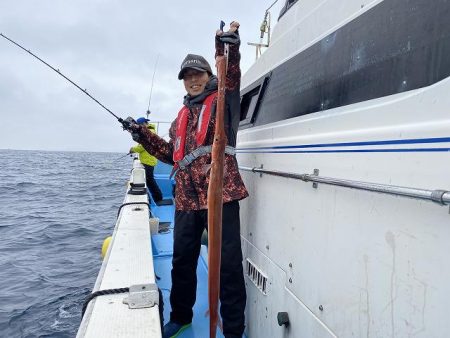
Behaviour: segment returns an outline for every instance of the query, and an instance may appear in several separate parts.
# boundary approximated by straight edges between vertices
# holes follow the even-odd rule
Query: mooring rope
[[[123,207],[129,205],[136,205],[143,204],[147,205],[150,210],[150,204],[147,202],[129,202],[127,203],[123,203],[119,208],[117,214],[117,218],[120,214],[120,212]]]
[[[101,290],[91,293],[86,299],[83,305],[81,318],[83,318],[85,312],[88,305],[90,301],[98,296],[116,294],[125,293],[129,292],[129,288],[127,286],[126,288],[122,288],[112,289]]]

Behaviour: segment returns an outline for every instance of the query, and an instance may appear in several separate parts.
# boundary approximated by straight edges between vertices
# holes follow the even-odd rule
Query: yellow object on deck
[[[110,236],[106,238],[105,239],[102,246],[101,252],[102,260],[105,257],[109,247],[110,243],[112,239],[112,236]]]

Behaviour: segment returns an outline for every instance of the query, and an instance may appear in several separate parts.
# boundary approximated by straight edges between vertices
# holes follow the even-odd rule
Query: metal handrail
[[[382,193],[399,196],[409,197],[424,200],[432,201],[440,205],[450,205],[450,191],[437,189],[435,190],[430,190],[381,184],[333,178],[320,176],[313,174],[300,174],[262,169],[264,168],[239,166],[239,169],[245,171],[249,171],[257,173],[296,179],[306,182],[320,183],[325,184],[370,191]]]

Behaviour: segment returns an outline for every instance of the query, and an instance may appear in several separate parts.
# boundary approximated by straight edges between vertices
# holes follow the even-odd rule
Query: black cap
[[[212,71],[210,66],[208,62],[207,62],[205,58],[199,55],[192,54],[188,54],[183,61],[181,65],[181,69],[178,75],[179,80],[183,79],[184,75],[184,72],[188,69],[193,69],[204,72],[208,72],[210,76],[211,74],[212,76]]]

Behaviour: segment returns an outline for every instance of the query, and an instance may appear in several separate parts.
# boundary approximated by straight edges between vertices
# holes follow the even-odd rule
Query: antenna
[[[150,92],[149,97],[148,106],[146,114],[147,114],[147,120],[150,114],[151,113],[150,108],[151,101],[153,88],[155,75],[158,62],[160,54],[158,53],[157,57],[155,62],[153,75],[152,78]]]

